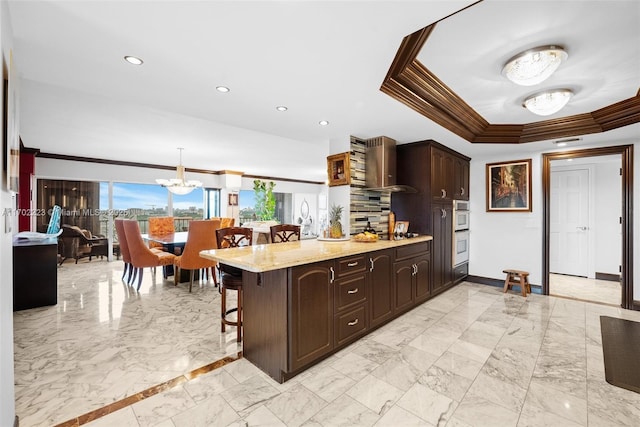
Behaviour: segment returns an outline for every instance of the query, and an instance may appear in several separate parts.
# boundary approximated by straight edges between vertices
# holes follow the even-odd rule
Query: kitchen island
[[[420,236],[414,238],[390,241],[384,240],[367,243],[353,240],[339,241],[305,240],[294,242],[202,251],[200,256],[243,269],[243,356],[281,383],[396,317],[428,299],[431,295],[431,236]]]

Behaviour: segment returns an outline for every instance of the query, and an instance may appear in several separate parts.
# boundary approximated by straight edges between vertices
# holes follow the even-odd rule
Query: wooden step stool
[[[528,279],[529,272],[525,271],[510,269],[506,269],[502,272],[507,274],[505,281],[504,288],[504,293],[511,289],[513,285],[520,285],[522,295],[526,298],[527,293],[531,293],[531,288]]]

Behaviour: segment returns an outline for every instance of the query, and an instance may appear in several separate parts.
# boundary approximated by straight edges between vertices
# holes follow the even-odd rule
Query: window
[[[220,217],[220,190],[218,189],[206,188],[204,191],[204,199],[205,218]]]
[[[255,194],[253,190],[239,190],[239,211],[240,223],[257,220],[255,213]],[[293,214],[292,195],[291,193],[281,193],[273,192],[276,200],[275,219],[280,223],[291,223]]]

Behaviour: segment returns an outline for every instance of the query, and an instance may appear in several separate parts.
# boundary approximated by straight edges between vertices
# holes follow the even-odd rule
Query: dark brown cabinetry
[[[397,220],[407,220],[410,224],[409,229],[413,232],[432,235],[431,284],[429,296],[441,292],[454,284],[455,275],[452,256],[453,248],[453,200],[469,200],[469,171],[470,159],[432,140],[397,145],[397,162],[407,167],[398,168],[398,183],[411,186],[416,189],[416,193],[392,193],[391,209],[395,214]],[[400,270],[397,274],[407,274]]]
[[[427,299],[431,294],[430,280],[431,240],[412,239],[417,242],[325,261],[256,273],[243,271],[244,336],[243,356],[281,383],[317,362]]]
[[[13,310],[15,311],[57,304],[57,239],[53,238],[42,241],[21,241],[13,243]]]
[[[291,303],[290,314],[291,342],[290,349],[290,369],[295,370],[319,358],[333,350],[334,344],[334,324],[333,320],[334,306],[334,287],[332,278],[334,261],[327,261],[293,268],[291,273],[290,288]]]
[[[431,191],[433,199],[438,199],[451,200],[454,196],[455,191],[454,184],[454,158],[452,154],[446,151],[433,147],[431,149]]]
[[[383,323],[392,318],[394,311],[394,282],[391,270],[394,257],[394,250],[386,250],[374,252],[369,255],[370,263],[369,285],[370,305],[370,326],[373,327]]]
[[[442,202],[438,203],[433,202],[431,212],[434,241],[433,240],[432,292],[437,293],[449,287],[453,284],[453,262],[452,258],[453,252],[453,208],[451,204]],[[435,236],[438,236],[437,240]]]
[[[397,313],[401,312],[411,308],[417,303],[425,301],[431,295],[430,279],[431,271],[430,264],[431,266],[430,242],[397,249],[396,260],[394,264],[395,300],[394,308]]]
[[[458,157],[454,157],[453,163],[454,165],[454,193],[453,197],[457,200],[469,200],[469,195],[470,167],[469,160],[462,158]]]
[[[333,316],[335,330],[334,337],[334,346],[337,347],[352,341],[363,335],[368,329],[368,277],[367,256],[363,254],[336,260],[336,277],[334,285],[335,293],[335,302]]]

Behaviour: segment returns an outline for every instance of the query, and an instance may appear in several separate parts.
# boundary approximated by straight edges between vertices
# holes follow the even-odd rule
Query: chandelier
[[[185,195],[191,193],[194,189],[202,186],[202,182],[193,180],[187,181],[185,179],[185,169],[182,163],[182,150],[185,148],[178,148],[180,151],[180,161],[177,167],[177,178],[173,179],[156,179],[156,182],[162,186],[167,188],[171,193],[178,195]]]
[[[555,113],[561,110],[568,102],[573,95],[573,92],[569,89],[556,89],[537,93],[526,98],[523,103],[523,106],[533,113],[542,116],[547,116]]]
[[[567,52],[560,46],[551,45],[537,47],[520,53],[509,60],[503,67],[502,72],[507,78],[518,85],[529,86],[535,85],[545,80],[551,76],[568,56]]]

